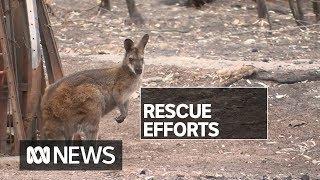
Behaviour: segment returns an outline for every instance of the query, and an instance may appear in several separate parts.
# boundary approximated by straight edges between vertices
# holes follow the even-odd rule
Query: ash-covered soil
[[[0,158],[0,171],[3,179],[10,179],[14,177],[18,179],[30,178],[35,179],[52,179],[61,178],[76,179],[80,177],[84,179],[160,179],[269,179],[277,178],[282,179],[297,179],[309,177],[313,179],[320,178],[319,170],[320,162],[320,136],[320,126],[319,121],[320,107],[319,100],[320,82],[304,82],[287,85],[265,82],[244,78],[231,86],[253,86],[258,87],[264,85],[269,85],[268,140],[140,140],[140,104],[138,93],[134,94],[130,104],[128,117],[122,124],[118,124],[114,119],[119,112],[114,111],[103,118],[100,124],[100,139],[114,139],[123,141],[124,165],[122,171],[39,171],[32,172],[28,171],[18,171],[18,159]],[[192,82],[177,80],[180,76],[189,78],[195,74],[188,69],[166,66],[152,66],[146,66],[146,72],[143,87],[156,87],[155,82],[170,82],[170,86],[185,86]],[[209,76],[205,78],[198,78],[196,84],[200,86],[208,86],[214,80]],[[180,75],[168,78],[154,79],[163,73],[171,70]],[[197,76],[202,77],[210,74],[211,70],[203,68],[196,72]],[[73,63],[72,67],[76,69],[85,69],[88,64]],[[92,66],[102,66],[98,62]],[[64,61],[65,68],[68,62]],[[150,78],[156,80],[150,82]]]
[[[178,4],[169,6],[162,0],[137,0],[137,7],[146,20],[145,26],[139,27],[132,25],[127,25],[129,20],[125,0],[112,1],[112,11],[98,15],[98,4],[93,0],[56,0],[52,7],[56,16],[51,18],[60,52],[82,54],[113,53],[122,53],[122,47],[118,44],[128,37],[140,37],[145,33],[149,33],[151,38],[146,52],[155,56],[161,55],[170,56],[186,56],[208,58],[214,60],[222,59],[227,60],[260,61],[284,61],[300,59],[308,59],[312,62],[319,60],[320,52],[319,25],[311,26],[306,30],[298,29],[291,14],[280,14],[274,11],[270,11],[273,31],[267,34],[268,27],[262,28],[253,24],[257,19],[257,13],[253,2],[245,0],[229,1],[217,0],[213,3],[206,6],[201,10],[185,7]],[[310,10],[311,6],[310,2],[305,2],[304,6],[307,19],[311,25],[316,19]],[[281,2],[278,6],[289,11],[288,4]]]

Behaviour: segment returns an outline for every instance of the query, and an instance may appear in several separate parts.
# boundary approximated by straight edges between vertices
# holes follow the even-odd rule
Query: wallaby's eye
[[[129,61],[132,62],[135,60],[133,58],[129,58]]]

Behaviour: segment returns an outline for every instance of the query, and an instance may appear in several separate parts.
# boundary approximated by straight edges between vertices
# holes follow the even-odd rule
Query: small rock
[[[221,179],[225,179],[225,177],[223,176],[219,176],[209,175],[205,175],[204,178],[209,179],[213,179],[217,180]]]
[[[258,52],[258,49],[256,48],[252,48],[252,50],[250,51],[254,52]]]
[[[99,51],[98,54],[108,54],[104,51]]]
[[[149,177],[145,177],[145,180],[154,180],[154,176],[147,176]]]
[[[311,160],[312,158],[310,156],[303,154],[301,155],[308,160]]]
[[[294,120],[290,122],[289,125],[291,127],[298,127],[306,124],[306,122],[298,120]]]
[[[301,180],[309,180],[310,179],[309,175],[305,175],[307,174],[301,176]]]
[[[253,44],[257,41],[254,39],[246,39],[248,40],[244,41],[244,44],[247,45]]]
[[[242,8],[242,5],[240,4],[232,4],[231,7],[234,8],[238,8],[238,9]]]
[[[316,165],[320,165],[320,160],[318,160],[314,159],[313,161],[312,159],[312,163]]]
[[[132,99],[135,99],[139,98],[140,94],[139,92],[134,92],[131,96]]]
[[[163,80],[163,78],[159,77],[152,77],[144,79],[144,82],[147,83],[156,82],[156,83],[164,81]]]
[[[263,62],[269,62],[269,59],[263,58],[265,59],[262,59]]]
[[[298,64],[302,64],[302,62],[297,60],[292,62],[294,63],[292,64],[300,65]]]
[[[286,97],[286,95],[275,94],[277,95],[275,96],[278,100],[279,99]]]
[[[235,19],[232,23],[233,25],[237,25],[241,22],[240,21],[239,19]]]
[[[285,180],[292,180],[292,176],[288,176],[283,179]]]
[[[177,176],[176,179],[176,180],[180,180],[184,179],[185,176],[180,174],[175,175]]]
[[[164,78],[163,79],[164,82],[168,81],[172,81],[173,79],[174,74],[170,74],[168,75]]]
[[[142,171],[138,174],[142,175],[146,175],[146,170],[140,170]]]

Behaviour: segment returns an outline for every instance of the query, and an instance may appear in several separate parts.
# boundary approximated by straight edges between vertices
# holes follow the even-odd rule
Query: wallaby
[[[132,93],[136,91],[140,87],[144,66],[144,50],[149,38],[148,34],[144,35],[139,43],[135,45],[131,39],[124,40],[125,55],[122,64],[117,66],[99,69],[86,70],[64,77],[47,88],[41,102],[41,107],[43,127],[40,133],[40,139],[67,140],[78,139],[84,135],[84,139],[93,140],[97,139],[99,124],[101,117],[112,111],[115,107],[119,108],[121,115],[115,118],[118,123],[122,123],[127,116],[129,99]]]

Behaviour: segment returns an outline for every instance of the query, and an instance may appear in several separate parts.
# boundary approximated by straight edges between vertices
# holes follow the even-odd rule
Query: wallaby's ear
[[[130,39],[125,39],[124,43],[124,47],[127,52],[133,49],[134,45],[134,42]]]
[[[140,49],[144,49],[149,39],[149,35],[147,34],[145,34],[142,38],[138,45],[139,50]]]

